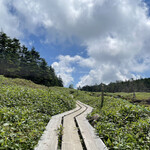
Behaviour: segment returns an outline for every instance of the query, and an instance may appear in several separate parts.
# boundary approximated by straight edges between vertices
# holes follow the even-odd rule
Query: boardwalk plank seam
[[[82,112],[83,112],[84,108],[80,106],[79,105],[80,109],[78,111],[74,112],[71,114],[65,116],[64,119],[64,123],[63,125],[64,129],[62,141],[62,150],[82,150],[82,147],[78,133],[78,130],[74,121],[74,117]]]
[[[87,105],[80,102],[79,103],[87,107],[87,111],[86,111],[80,115],[79,114],[76,118],[78,125],[80,129],[80,131],[84,140],[87,150],[107,150],[107,147],[106,146],[101,139],[97,136],[96,137],[95,130],[92,126],[91,126],[86,118],[87,115],[91,112],[93,108]]]
[[[92,110],[93,108],[79,101],[77,101],[78,106],[75,109],[53,116],[52,117],[48,124],[47,123],[46,129],[40,139],[37,145],[34,150],[57,150],[58,142],[58,136],[56,132],[56,131],[61,124],[62,118],[64,119],[64,117],[69,116],[73,116],[74,120],[77,122],[80,132],[82,135],[87,150],[108,150],[106,146],[98,136],[96,136],[95,131],[95,129],[91,126],[86,118],[87,114],[89,114]],[[67,141],[62,141],[62,143],[67,143]],[[83,111],[79,110],[82,109],[83,109]],[[78,115],[78,111],[80,112]],[[84,107],[85,109],[81,108]],[[73,114],[75,113],[76,115]],[[74,149],[73,147],[72,150]]]
[[[65,112],[64,113],[53,116],[52,117],[48,123],[45,130],[40,139],[38,143],[34,149],[35,150],[57,150],[58,142],[58,136],[56,130],[57,132],[58,127],[60,127],[62,118],[63,117],[68,114],[73,113],[71,112],[77,111],[78,107],[75,108],[75,109]]]

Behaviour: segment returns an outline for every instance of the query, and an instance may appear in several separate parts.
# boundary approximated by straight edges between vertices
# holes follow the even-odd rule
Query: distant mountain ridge
[[[107,92],[150,92],[150,78],[147,78],[143,79],[139,79],[135,80],[131,79],[127,81],[120,81],[112,82],[107,85],[106,84],[102,84],[102,83],[98,85],[89,86],[87,85],[81,88],[80,90],[84,91],[97,92],[101,92],[102,90],[102,89]]]

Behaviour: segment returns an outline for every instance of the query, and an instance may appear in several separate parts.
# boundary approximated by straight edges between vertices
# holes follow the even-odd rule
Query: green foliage
[[[13,150],[22,149],[33,149],[35,145],[36,145],[52,115],[55,115],[62,112],[67,111],[75,107],[75,102],[69,93],[70,91],[64,88],[55,88],[57,87],[50,88],[34,84],[31,81],[27,82],[26,80],[18,79],[10,79],[0,76],[0,149],[15,149]]]
[[[34,47],[30,50],[29,50],[23,45],[22,47],[18,39],[14,38],[12,39],[2,32],[0,32],[0,75],[3,75],[7,77],[11,77],[16,78],[16,77],[26,79],[31,80],[36,83],[48,86],[58,86],[63,87],[63,82],[61,78],[62,77],[57,77],[53,68],[48,66],[46,61],[44,60],[46,59],[40,58],[40,57],[39,53],[36,51]]]
[[[150,93],[142,92],[135,92],[136,99],[139,100],[146,100],[150,99]],[[108,95],[117,96],[124,97],[122,98],[132,99],[133,97],[133,93],[117,92],[115,93],[108,93]]]
[[[88,115],[88,119],[91,124],[95,127],[98,135],[104,142],[108,148],[113,150],[114,149],[123,150],[128,149],[126,150],[131,150],[135,149],[140,150],[149,150],[150,148],[150,118],[149,113],[150,115],[150,108],[146,108],[149,110],[145,111],[145,107],[139,106],[134,105],[125,100],[108,96],[105,96],[104,100],[104,104],[102,109],[100,109],[101,96],[99,95],[102,93],[86,92],[78,91],[78,95],[74,94],[75,97],[76,95],[76,99],[80,99],[81,101],[94,107],[94,109],[92,113]]]
[[[125,99],[133,103],[136,103],[147,106],[150,106],[150,93],[146,92],[142,92],[128,93],[122,92],[119,92],[115,93],[107,93],[106,95],[120,98]]]
[[[58,126],[57,132],[58,138],[58,149],[61,149],[62,138],[63,134],[63,129],[64,129],[62,125],[61,124],[59,128]]]
[[[87,116],[90,122],[96,129],[97,133],[107,146],[109,149],[130,150],[134,149],[141,150],[149,150],[150,146],[150,117],[149,115],[150,109],[143,106],[134,105],[125,100],[120,98],[116,98],[109,96],[104,96],[104,102],[103,107],[104,108],[100,109],[101,99],[101,93],[79,91],[79,90],[63,88],[59,87],[55,87],[47,88],[49,87],[33,84],[31,81],[19,79],[14,79],[6,78],[0,75],[0,149],[33,149],[37,143],[42,134],[44,130],[46,125],[51,117],[53,115],[69,110],[75,107],[75,103],[74,99],[79,100],[94,107],[94,109],[92,113]],[[61,137],[63,129],[61,126],[58,130]]]
[[[81,88],[81,90],[86,91],[94,92],[98,92],[102,91],[102,86],[104,85],[104,88],[106,92],[113,92],[111,93],[118,92],[149,92],[150,90],[150,78],[147,78],[143,79],[139,79],[135,80],[131,79],[127,81],[120,81],[112,82],[107,85],[105,85],[101,83],[102,84],[96,85],[98,84],[91,86],[89,86],[87,85]]]

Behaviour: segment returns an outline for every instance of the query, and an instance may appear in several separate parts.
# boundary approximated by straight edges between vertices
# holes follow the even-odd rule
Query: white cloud
[[[73,77],[71,75],[72,71],[73,73],[73,68],[67,66],[63,64],[62,65],[60,61],[60,63],[54,62],[52,65],[52,66],[55,70],[55,71],[59,77],[60,75],[63,80],[64,84],[64,86],[66,86],[70,83],[73,82]]]
[[[16,36],[14,37],[18,37],[22,36],[22,34],[19,29],[19,21],[17,17],[11,14],[10,10],[9,9],[10,4],[11,6],[11,1],[9,0],[8,1],[0,0],[0,28],[4,31],[2,32],[6,32],[9,36],[13,37]]]
[[[72,75],[74,72],[78,72],[78,74],[85,74],[85,72],[81,70],[77,70],[76,68],[78,67],[82,67],[83,69],[83,67],[92,68],[94,64],[94,60],[89,58],[84,58],[78,55],[72,57],[68,55],[65,56],[61,55],[58,58],[58,62],[54,62],[52,65],[52,66],[55,70],[58,76],[61,76],[64,82],[64,86],[67,86],[74,81],[74,77],[73,79]]]
[[[116,79],[119,80],[126,80],[127,78],[124,74],[123,76],[123,72],[120,72],[120,70],[114,66],[106,65],[102,65],[104,66],[101,66],[97,68],[93,68],[89,73],[89,74],[82,77],[81,78],[80,82],[77,84],[77,88],[79,86],[90,85],[97,84],[102,82],[108,84],[108,83],[116,80]],[[125,72],[124,73],[125,75]]]
[[[121,0],[123,1],[116,0],[110,1],[108,0],[86,1],[80,0],[82,1],[69,1],[66,5],[64,11],[59,10],[56,18],[59,18],[59,14],[63,18],[63,22],[54,19],[56,24],[56,28],[66,35],[74,35],[82,39],[83,43],[87,48],[87,52],[90,58],[81,60],[85,66],[91,67],[91,72],[80,79],[82,80],[77,84],[82,86],[86,84],[91,84],[103,82],[107,83],[112,81],[119,80],[123,80],[136,76],[132,72],[140,73],[148,70],[150,62],[148,61],[150,57],[149,49],[150,45],[148,41],[150,40],[150,20],[147,14],[148,9],[147,9],[146,5],[139,0]],[[68,14],[70,9],[74,10]],[[58,1],[57,6],[62,2]]]
[[[16,10],[16,14],[9,13],[3,0],[0,3],[2,6],[0,17],[4,20],[4,24],[7,24],[7,31],[11,33],[9,23],[10,22],[11,26],[15,25],[23,30],[26,30],[30,33],[36,34],[40,32],[38,29],[42,27],[45,31],[46,36],[51,38],[47,41],[51,41],[52,36],[59,40],[67,38],[76,37],[81,40],[81,43],[87,47],[87,53],[89,58],[85,59],[79,56],[70,57],[70,56],[59,56],[59,62],[54,62],[53,65],[57,74],[62,76],[66,85],[73,81],[72,73],[76,70],[72,65],[76,63],[81,66],[90,68],[91,70],[88,74],[82,77],[78,85],[92,84],[96,83],[105,82],[107,83],[111,81],[120,80],[124,80],[134,76],[134,74],[130,72],[141,73],[148,70],[150,65],[150,43],[149,45],[150,37],[150,19],[148,16],[148,8],[142,0],[71,0],[44,0],[40,1],[34,0],[16,0],[12,2]],[[11,18],[8,22],[7,18]],[[6,18],[2,17],[6,15]],[[15,23],[19,21],[19,24]]]
[[[71,66],[72,64],[76,63],[82,59],[81,57],[77,55],[73,57],[72,57],[68,55],[64,56],[60,55],[58,58],[59,62],[54,62],[52,65],[52,66],[55,70],[58,76],[61,76],[62,80],[63,78],[64,86],[68,86],[70,83],[74,81],[73,77],[72,76],[73,71],[74,73],[75,68]]]

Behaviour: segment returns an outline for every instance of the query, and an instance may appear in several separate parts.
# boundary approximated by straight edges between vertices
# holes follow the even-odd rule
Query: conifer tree
[[[16,77],[23,78],[31,80],[36,83],[41,84],[48,86],[63,86],[63,82],[61,78],[56,76],[55,71],[50,65],[50,68],[45,60],[46,59],[41,58],[39,52],[36,51],[34,47],[30,50],[23,45],[22,47],[18,39],[14,38],[12,39],[2,32],[0,32],[0,74],[9,77]]]

